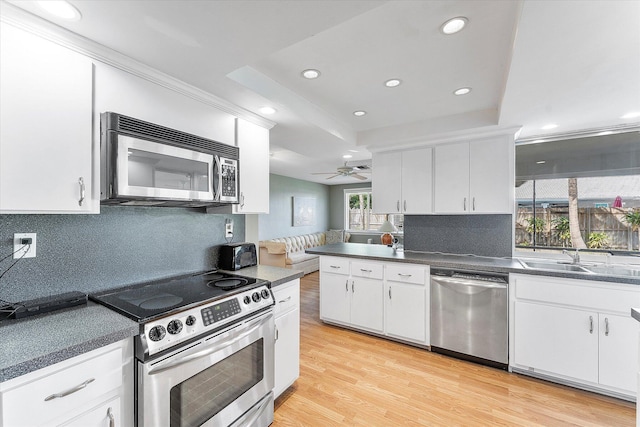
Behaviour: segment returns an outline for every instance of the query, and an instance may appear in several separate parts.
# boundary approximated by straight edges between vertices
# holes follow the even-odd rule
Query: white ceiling
[[[83,14],[81,21],[67,22],[48,16],[32,1],[9,2],[85,37],[255,113],[264,105],[274,106],[278,113],[264,117],[277,123],[271,132],[271,173],[329,184],[360,182],[350,177],[329,179],[313,172],[330,172],[343,164],[342,154],[353,154],[350,165],[371,157],[371,152],[422,140],[442,138],[448,134],[522,125],[521,138],[625,125],[640,119],[626,120],[619,118],[628,111],[640,111],[640,1],[594,0],[538,0],[320,1],[211,1],[177,0],[152,1],[70,0]],[[459,34],[445,36],[439,30],[440,24],[455,16],[466,16],[470,24]],[[321,77],[315,80],[302,79],[299,72],[308,68],[320,69]],[[473,87],[469,96],[454,96],[452,92],[463,85]],[[391,89],[382,85],[389,78],[400,78],[403,84]],[[539,128],[548,123],[558,123],[558,128],[546,131]],[[359,119],[351,113],[357,109],[369,112]]]

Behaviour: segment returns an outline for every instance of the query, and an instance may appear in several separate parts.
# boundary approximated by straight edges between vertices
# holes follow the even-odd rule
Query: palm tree
[[[577,178],[568,178],[568,190],[569,212],[569,224],[572,247],[579,249],[585,249],[586,245],[581,235],[579,226],[578,211],[578,193]]]
[[[638,230],[639,245],[638,249],[640,250],[640,210],[638,211],[632,211],[628,212],[624,215],[624,219],[630,226],[632,230]]]

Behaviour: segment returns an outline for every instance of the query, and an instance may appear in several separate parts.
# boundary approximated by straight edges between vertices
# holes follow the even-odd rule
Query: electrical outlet
[[[16,259],[27,258],[31,258],[36,257],[36,233],[14,233],[14,251],[13,258]],[[31,245],[26,245],[22,243],[22,239],[26,239],[27,238],[31,238]]]
[[[233,236],[233,221],[229,220],[227,220],[225,224],[225,237],[228,238],[232,238]]]

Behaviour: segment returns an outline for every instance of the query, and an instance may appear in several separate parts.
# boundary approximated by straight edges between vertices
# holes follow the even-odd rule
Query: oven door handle
[[[195,353],[176,358],[172,358],[166,359],[167,363],[160,363],[150,368],[148,372],[151,375],[160,373],[172,368],[210,355],[232,345],[238,341],[253,333],[272,318],[274,314],[270,314],[248,324],[240,330],[235,331],[235,336],[230,337],[230,340],[221,345],[213,345],[213,343],[207,348]]]

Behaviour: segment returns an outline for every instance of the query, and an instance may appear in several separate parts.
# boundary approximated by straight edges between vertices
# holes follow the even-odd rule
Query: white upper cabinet
[[[459,213],[511,213],[513,209],[513,151],[510,146],[511,140],[503,135],[492,138],[469,142],[450,144],[435,147],[434,192],[434,213],[452,214]]]
[[[269,213],[269,130],[242,119],[237,119],[237,144],[240,150],[240,176],[239,180],[240,190],[240,199],[238,204],[234,206],[234,213],[245,214]]]
[[[379,213],[426,214],[432,213],[432,148],[421,148],[401,152],[383,153],[376,153],[373,157],[372,184],[373,206],[374,212]]]
[[[88,58],[51,42],[2,22],[0,42],[0,100],[0,213],[99,213],[99,202],[93,181],[93,151],[92,122],[92,88],[93,64]]]

